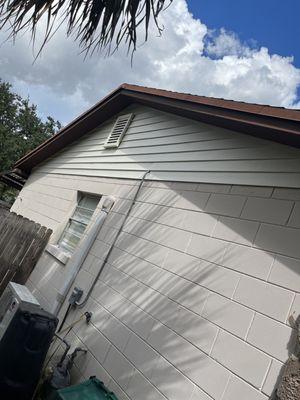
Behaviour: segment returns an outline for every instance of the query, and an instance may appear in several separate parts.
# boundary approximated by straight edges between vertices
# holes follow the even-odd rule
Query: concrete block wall
[[[269,398],[282,371],[283,364],[292,352],[295,344],[295,330],[290,326],[289,316],[300,314],[300,190],[284,188],[256,187],[170,182],[145,182],[133,210],[85,309],[73,312],[67,322],[75,321],[84,310],[93,311],[93,318],[89,327],[83,322],[76,325],[68,337],[74,345],[86,346],[88,354],[79,358],[73,372],[75,382],[97,374],[120,399],[133,400],[182,400],[263,400]],[[54,229],[58,229],[65,217],[55,211],[56,199],[62,198],[63,215],[68,211],[77,190],[116,195],[117,201],[89,254],[75,284],[84,288],[89,287],[116,233],[136,188],[137,181],[36,175],[24,188],[14,210],[41,223],[39,215],[52,221]],[[31,276],[28,285],[45,305],[50,307],[64,275],[64,266],[56,265],[51,272],[50,263],[41,262]],[[46,197],[39,197],[37,193],[46,193]]]

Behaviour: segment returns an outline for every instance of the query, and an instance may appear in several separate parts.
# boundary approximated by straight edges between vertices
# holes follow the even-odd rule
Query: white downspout
[[[63,285],[57,295],[57,299],[54,303],[52,310],[53,314],[57,316],[62,306],[69,291],[75,280],[77,275],[81,268],[92,246],[95,241],[98,234],[108,214],[114,203],[115,199],[109,195],[104,201],[101,210],[97,216],[95,221],[85,238],[83,240],[79,248],[74,253],[68,262],[66,266],[68,273],[66,277]]]

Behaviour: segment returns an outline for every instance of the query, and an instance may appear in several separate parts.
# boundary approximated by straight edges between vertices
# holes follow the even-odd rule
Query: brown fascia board
[[[203,122],[229,129],[261,138],[300,148],[300,120],[290,120],[286,118],[266,116],[260,113],[256,114],[252,111],[248,112],[225,108],[224,106],[220,107],[201,104],[197,104],[176,99],[161,98],[153,95],[149,100],[149,95],[141,93],[138,94],[129,92],[125,95],[134,97],[136,102],[164,111],[172,113]]]
[[[160,110],[218,126],[296,147],[300,147],[300,111],[262,105],[252,104],[167,91],[159,89],[148,88],[135,85],[123,84],[91,108],[62,129],[55,135],[19,160],[14,166],[28,173],[31,169],[63,148],[81,137],[132,103],[140,103]]]
[[[31,169],[57,152],[78,139],[95,128],[130,104],[131,100],[123,96],[119,90],[114,92],[109,96],[78,117],[65,127],[64,127],[56,134],[20,159],[15,163],[14,167],[26,172],[26,173],[30,173]]]
[[[249,103],[231,100],[196,95],[184,93],[175,92],[161,89],[151,88],[135,85],[128,84],[122,84],[121,88],[141,93],[150,94],[170,99],[181,100],[193,103],[196,103],[209,106],[219,107],[228,110],[233,110],[262,115],[298,121],[300,122],[300,109],[288,109],[281,107]]]
[[[23,187],[26,181],[26,180],[19,179],[19,177],[14,175],[10,175],[10,173],[4,173],[0,175],[0,182],[4,183],[5,184],[18,190],[21,190]]]

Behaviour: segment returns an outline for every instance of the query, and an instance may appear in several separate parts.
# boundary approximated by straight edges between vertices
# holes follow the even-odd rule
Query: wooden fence
[[[10,212],[7,209],[0,207],[0,296],[10,280],[21,284],[25,283],[36,264],[47,243],[52,231],[28,219]]]

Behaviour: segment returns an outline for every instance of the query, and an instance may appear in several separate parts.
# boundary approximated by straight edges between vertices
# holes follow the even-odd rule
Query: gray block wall
[[[83,321],[73,329],[69,337],[75,345],[87,346],[88,354],[78,359],[73,373],[75,382],[97,374],[120,399],[143,400],[167,399],[172,400],[262,400],[270,397],[286,360],[294,349],[295,336],[288,320],[290,315],[300,314],[300,189],[169,182],[146,182],[132,212],[85,309],[72,313],[67,323],[77,319],[82,311],[93,311],[93,319],[88,327]],[[117,201],[89,254],[75,284],[87,289],[94,278],[135,192],[138,182],[129,180],[38,174],[34,173],[14,204],[14,210],[59,232],[73,208],[77,191],[116,195]],[[27,283],[45,307],[50,307],[63,280],[67,268],[46,252]]]

